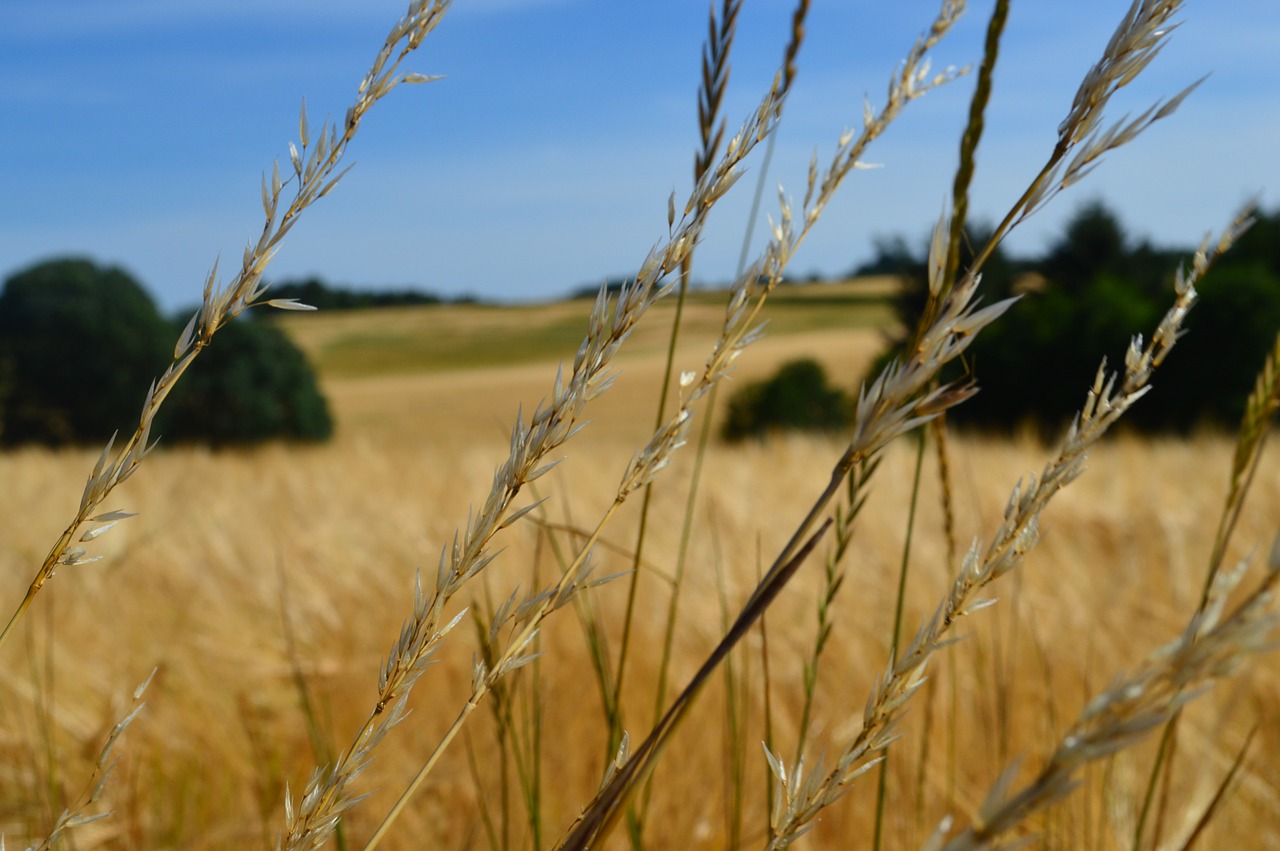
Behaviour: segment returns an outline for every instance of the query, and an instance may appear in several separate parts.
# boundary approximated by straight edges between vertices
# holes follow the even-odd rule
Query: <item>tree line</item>
[[[962,363],[945,376],[948,380],[973,377],[982,391],[947,415],[958,426],[1001,432],[1030,426],[1046,439],[1054,437],[1081,406],[1103,356],[1119,367],[1133,334],[1150,333],[1171,303],[1176,268],[1188,262],[1194,247],[1162,248],[1130,236],[1118,215],[1098,201],[1079,208],[1059,236],[1041,255],[1016,259],[999,249],[985,264],[981,284],[987,304],[1017,294],[1019,302],[975,340]],[[1280,327],[1280,211],[1258,212],[1254,225],[1216,265],[1199,287],[1200,298],[1186,322],[1187,332],[1162,367],[1151,391],[1126,417],[1127,427],[1149,433],[1186,433],[1198,427],[1235,428],[1258,370],[1274,347]],[[785,428],[833,429],[849,422],[849,392],[829,385],[815,362],[801,369],[789,364],[768,381],[744,387],[731,401],[724,436],[739,439]],[[899,236],[876,240],[874,258],[854,270],[854,275],[896,275],[904,284],[893,305],[901,328],[914,327],[927,299],[927,238],[916,245]],[[989,235],[980,227],[967,232],[961,259],[962,270]],[[905,339],[892,339],[874,369],[899,352]]]
[[[1001,431],[1030,426],[1049,438],[1079,409],[1102,355],[1119,365],[1133,334],[1151,331],[1170,303],[1175,270],[1193,250],[1162,248],[1130,236],[1118,216],[1099,202],[1081,207],[1047,250],[1037,257],[1014,258],[999,250],[985,263],[982,286],[988,303],[1013,295],[1022,297],[1003,319],[981,334],[948,379],[973,377],[983,391],[948,416],[959,426]],[[149,382],[167,366],[173,344],[190,313],[165,318],[138,282],[121,268],[70,258],[42,262],[10,276],[0,291],[0,445],[103,443],[114,431],[132,429]],[[1129,427],[1150,432],[1186,432],[1197,427],[1235,427],[1256,374],[1280,331],[1280,213],[1258,213],[1254,225],[1201,283],[1199,302],[1187,321],[1187,335],[1172,351],[1151,393],[1128,416]],[[280,330],[251,311],[219,333],[168,399],[156,426],[167,441],[230,445],[277,439],[324,441],[334,430],[329,409],[307,359]],[[730,399],[724,434],[732,440],[787,428],[839,429],[849,419],[851,390],[832,386],[816,362],[787,365],[768,381],[744,386]],[[895,237],[877,240],[873,257],[854,274],[896,274],[904,284],[893,305],[903,328],[913,327],[925,303],[927,246]],[[315,278],[275,284],[270,294],[331,310],[442,303],[437,295],[406,289],[369,292],[335,288]],[[966,233],[965,252],[986,242],[981,227]],[[877,368],[905,342],[892,339]]]

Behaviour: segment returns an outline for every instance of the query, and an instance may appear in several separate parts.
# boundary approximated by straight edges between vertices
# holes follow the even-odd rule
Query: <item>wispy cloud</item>
[[[405,9],[402,0],[363,0],[355,4],[347,0],[179,0],[115,0],[109,3],[87,3],[76,0],[6,0],[4,27],[0,31],[0,41],[10,41],[64,37],[104,36],[155,31],[219,23],[247,24],[257,21],[294,21],[299,23],[318,20],[365,19],[380,16],[390,21]]]

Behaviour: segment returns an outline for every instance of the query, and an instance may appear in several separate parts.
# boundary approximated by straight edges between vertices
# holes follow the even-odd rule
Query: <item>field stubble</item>
[[[104,541],[102,563],[63,570],[18,644],[27,664],[5,667],[0,729],[0,829],[16,841],[41,827],[23,820],[62,808],[120,710],[120,696],[158,664],[145,717],[133,727],[111,796],[116,816],[81,833],[86,848],[106,839],[121,847],[220,847],[273,843],[285,784],[300,789],[313,756],[296,681],[305,680],[330,748],[346,741],[375,697],[376,671],[409,606],[414,569],[429,571],[491,472],[519,398],[528,407],[547,391],[545,363],[370,377],[326,376],[341,431],[332,446],[221,453],[184,449],[158,454],[115,500],[141,515]],[[1033,771],[1087,697],[1176,633],[1197,602],[1233,449],[1227,438],[1202,435],[1186,440],[1111,439],[1092,455],[1089,473],[1059,496],[1045,517],[1045,539],[1002,592],[999,604],[962,624],[965,640],[943,655],[890,756],[889,848],[915,848],[947,811],[969,818],[998,773],[1018,756]],[[763,444],[715,447],[707,459],[676,648],[675,681],[682,682],[721,634],[719,570],[732,606],[749,594],[759,568],[787,537],[840,448],[822,438],[780,437]],[[861,720],[861,702],[886,661],[914,451],[902,440],[889,453],[857,526],[815,708],[817,741]],[[1211,846],[1247,830],[1260,848],[1280,848],[1277,707],[1280,681],[1269,662],[1191,707],[1185,721],[1169,823],[1177,825],[1209,796],[1256,717],[1262,718],[1243,780],[1206,837]],[[544,632],[546,819],[553,835],[569,823],[599,782],[606,736],[580,627],[566,610]],[[542,483],[546,519],[562,529],[601,512],[647,423],[662,356],[639,347],[567,461]],[[651,847],[720,847],[724,831],[719,779],[725,776],[723,691],[717,689],[682,728],[657,776]],[[14,599],[92,463],[89,453],[28,450],[0,457],[3,594]],[[414,713],[360,781],[375,799],[353,811],[347,829],[366,836],[464,700],[475,641],[467,623],[449,638],[412,702]],[[390,841],[396,847],[483,845],[478,801],[498,801],[491,717],[486,714],[431,780]],[[1048,847],[1119,847],[1135,818],[1153,747],[1148,744],[1087,775],[1087,788],[1041,824]],[[959,540],[991,536],[1014,481],[1041,466],[1048,451],[1029,440],[958,438],[953,441]],[[821,568],[809,563],[767,616],[775,749],[788,754],[799,711],[801,662],[811,645]],[[637,646],[659,647],[690,459],[678,456],[653,508],[640,593]],[[799,352],[818,352],[844,384],[861,374],[879,344],[878,334],[814,332],[765,338],[741,380]],[[951,579],[936,498],[925,497],[917,525],[906,621],[908,633],[929,614]],[[514,528],[484,582],[495,600],[557,571],[536,523]],[[749,791],[764,790],[761,641],[753,636],[738,663],[754,695],[745,735]],[[1269,542],[1280,501],[1280,466],[1265,460],[1235,539],[1260,550]],[[814,830],[814,848],[865,833],[874,811],[874,779],[867,777]],[[649,724],[657,659],[642,653],[629,673],[628,727]],[[610,530],[596,575],[625,569],[636,517],[632,513]],[[615,582],[595,599],[603,624],[620,624],[627,583]],[[753,806],[747,828],[762,830],[763,807]],[[480,793],[468,767],[468,750],[481,767]],[[935,493],[936,469],[925,466],[925,493]]]

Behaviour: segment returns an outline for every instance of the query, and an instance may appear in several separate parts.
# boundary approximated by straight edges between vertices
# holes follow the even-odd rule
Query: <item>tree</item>
[[[333,424],[327,405],[306,357],[278,327],[263,319],[245,317],[224,326],[178,384],[157,423],[157,430],[171,442],[201,442],[216,446],[253,443],[274,439],[321,441],[332,436]],[[174,326],[173,337],[181,328]]]
[[[34,265],[7,278],[0,296],[0,356],[2,429],[0,439],[5,444],[40,443],[50,445],[104,442],[116,430],[129,429],[136,420],[149,383],[163,369],[174,335],[138,282],[119,267],[101,267],[86,259],[58,259]]]
[[[1229,263],[1230,253],[1226,254],[1221,265],[1212,270],[1198,288],[1199,300],[1186,319],[1186,336],[1182,337],[1153,382],[1153,390],[1134,410],[1142,427],[1161,426],[1185,431],[1200,424],[1236,428],[1258,371],[1274,345],[1280,324],[1280,276],[1259,262]]]
[[[0,441],[7,445],[38,443],[53,446],[105,442],[113,432],[134,430],[149,383],[166,368],[181,327],[163,318],[139,283],[118,267],[101,267],[85,259],[62,259],[39,264],[9,277],[0,295]],[[236,321],[220,330],[207,350],[193,362],[163,406],[152,433],[169,441],[198,441],[221,445],[277,438],[319,440],[331,436],[333,423],[306,358],[280,330],[263,321]]]
[[[1046,438],[1059,431],[1082,404],[1103,355],[1113,367],[1120,365],[1132,336],[1150,333],[1171,302],[1174,271],[1190,252],[1156,248],[1147,242],[1132,243],[1115,213],[1097,202],[1084,206],[1070,219],[1061,238],[1040,258],[1011,262],[994,254],[983,274],[983,299],[988,303],[1008,295],[1020,270],[1036,271],[1043,285],[1024,289],[1023,298],[972,343],[964,364],[983,391],[948,415],[954,423],[1004,431],[1030,423]],[[1126,418],[1127,426],[1147,431],[1184,432],[1201,424],[1235,426],[1255,375],[1274,343],[1280,315],[1280,217],[1280,212],[1259,215],[1255,225],[1199,286],[1200,301],[1187,320],[1187,332],[1153,382],[1153,389]],[[922,276],[915,277],[896,306],[903,325],[912,328],[923,307],[926,292]],[[946,372],[948,381],[959,377],[960,368]]]
[[[1063,236],[1056,242],[1039,264],[1040,269],[1053,285],[1068,292],[1077,292],[1103,274],[1124,274],[1128,269],[1128,239],[1117,215],[1101,202],[1095,200],[1078,209],[1067,223]]]

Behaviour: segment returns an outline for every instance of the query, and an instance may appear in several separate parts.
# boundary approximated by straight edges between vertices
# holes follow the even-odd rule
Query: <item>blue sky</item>
[[[666,228],[666,196],[687,192],[696,135],[695,91],[708,5],[692,0],[460,0],[411,61],[411,70],[448,76],[432,85],[401,87],[372,111],[350,152],[357,168],[292,231],[267,278],[317,274],[338,285],[406,286],[506,300],[542,299],[631,272]],[[215,256],[234,263],[247,239],[260,229],[259,175],[287,153],[304,95],[313,121],[343,113],[390,24],[403,12],[403,0],[7,0],[0,35],[0,276],[53,255],[77,254],[125,266],[168,308],[194,303]],[[1280,9],[1274,0],[1191,0],[1167,49],[1112,109],[1115,118],[1212,74],[1177,114],[1119,153],[1011,239],[1015,252],[1041,251],[1076,205],[1099,196],[1116,207],[1134,232],[1163,244],[1186,244],[1223,225],[1240,202],[1260,191],[1268,209],[1280,204]],[[1097,57],[1129,0],[1015,0],[973,191],[976,215],[992,219],[1002,214],[1045,158],[1082,73]],[[843,129],[858,122],[864,93],[877,102],[894,65],[936,11],[934,0],[814,0],[809,31],[768,178],[767,211],[779,183],[800,197],[810,153],[827,157]],[[840,274],[870,255],[873,237],[899,233],[921,239],[947,196],[971,83],[962,80],[916,103],[867,156],[884,169],[856,173],[792,265],[793,274]],[[781,0],[745,0],[726,108],[732,129],[758,100],[781,55],[792,5]],[[759,161],[755,159],[699,249],[696,278],[710,282],[727,280],[735,268]],[[989,2],[974,2],[965,20],[936,54],[940,65],[977,62]]]

